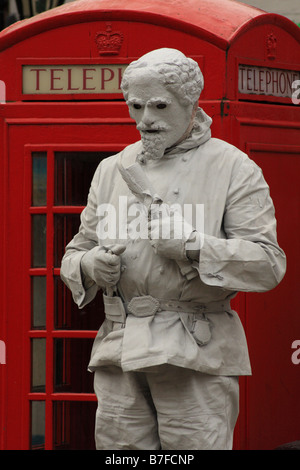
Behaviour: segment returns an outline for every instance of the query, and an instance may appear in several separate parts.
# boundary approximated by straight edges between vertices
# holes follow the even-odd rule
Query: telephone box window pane
[[[95,171],[101,160],[112,154],[107,152],[55,152],[55,205],[85,206],[87,202],[87,198],[91,182]]]
[[[93,374],[87,371],[91,351],[93,342],[93,338],[58,338],[54,340],[54,392],[88,393],[93,393]]]
[[[97,402],[65,401],[55,401],[53,404],[54,443],[54,450],[95,450],[94,430],[95,416],[97,406]]]
[[[46,276],[35,276],[31,278],[32,288],[32,327],[42,329],[46,328]]]
[[[47,202],[46,203],[47,181],[47,152],[33,152],[32,157],[32,202],[33,206],[46,206]]]
[[[42,214],[32,215],[32,267],[46,267],[46,215]]]
[[[54,276],[54,319],[55,329],[65,329],[88,330],[98,330],[104,320],[104,314],[103,299],[100,291],[93,300],[81,309],[78,308],[73,299],[71,291],[62,281],[59,276]]]
[[[46,363],[46,338],[34,338],[31,340],[32,364],[32,379],[31,392],[45,392]]]
[[[32,401],[31,404],[31,449],[44,449],[45,441],[45,401]]]
[[[78,231],[80,224],[80,214],[56,214],[54,217],[54,267],[60,267],[62,258],[64,254],[66,245],[70,242],[73,237]]]

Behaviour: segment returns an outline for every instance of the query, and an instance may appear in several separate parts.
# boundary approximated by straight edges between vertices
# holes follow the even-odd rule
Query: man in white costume
[[[212,121],[197,104],[203,87],[203,76],[196,62],[175,49],[159,49],[145,55],[128,66],[122,81],[122,91],[141,136],[141,140],[127,147],[119,154],[103,160],[98,167],[92,181],[86,208],[82,212],[79,232],[68,245],[61,265],[61,277],[72,292],[74,300],[81,308],[94,298],[100,288],[103,292],[106,317],[94,342],[89,367],[95,374],[94,380],[98,403],[95,431],[96,449],[165,449],[172,450],[231,449],[239,402],[238,376],[252,374],[244,331],[238,316],[230,307],[230,301],[238,291],[264,292],[274,288],[284,276],[286,263],[284,253],[277,244],[274,208],[261,169],[242,152],[228,143],[211,137],[210,126]]]

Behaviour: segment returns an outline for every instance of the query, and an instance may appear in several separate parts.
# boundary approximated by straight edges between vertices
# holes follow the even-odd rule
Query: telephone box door
[[[41,125],[21,124],[15,120],[8,125],[10,157],[7,173],[8,181],[14,181],[14,185],[8,185],[9,210],[5,213],[10,241],[5,261],[8,275],[7,306],[8,311],[6,344],[15,351],[8,350],[9,365],[6,369],[8,390],[6,407],[10,412],[10,418],[7,422],[6,436],[8,449],[90,449],[94,447],[93,426],[96,404],[93,388],[93,376],[87,369],[93,339],[103,320],[102,298],[99,294],[94,301],[82,310],[77,309],[69,291],[60,279],[60,265],[65,247],[79,229],[80,213],[85,205],[92,177],[100,161],[126,146],[131,135],[131,126],[104,124]],[[122,143],[113,144],[112,127]]]

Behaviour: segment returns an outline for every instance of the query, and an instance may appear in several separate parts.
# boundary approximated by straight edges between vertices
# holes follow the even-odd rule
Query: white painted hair
[[[121,88],[126,102],[128,97],[128,90],[130,83],[130,79],[135,76],[135,71],[145,69],[146,74],[151,71],[155,72],[163,85],[170,91],[175,94],[179,101],[184,105],[195,104],[199,98],[204,86],[204,80],[203,75],[197,62],[190,58],[188,58],[181,52],[175,49],[163,48],[149,52],[130,64],[125,71],[122,79]]]

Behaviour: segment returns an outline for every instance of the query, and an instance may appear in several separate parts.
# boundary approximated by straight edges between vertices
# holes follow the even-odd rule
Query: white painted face
[[[131,78],[128,93],[127,103],[129,107],[130,116],[136,121],[137,128],[140,132],[144,148],[146,158],[158,159],[163,156],[165,150],[173,146],[182,140],[190,126],[194,106],[190,104],[186,105],[181,104],[177,97],[160,82],[157,72],[143,70],[136,73],[135,77]]]

